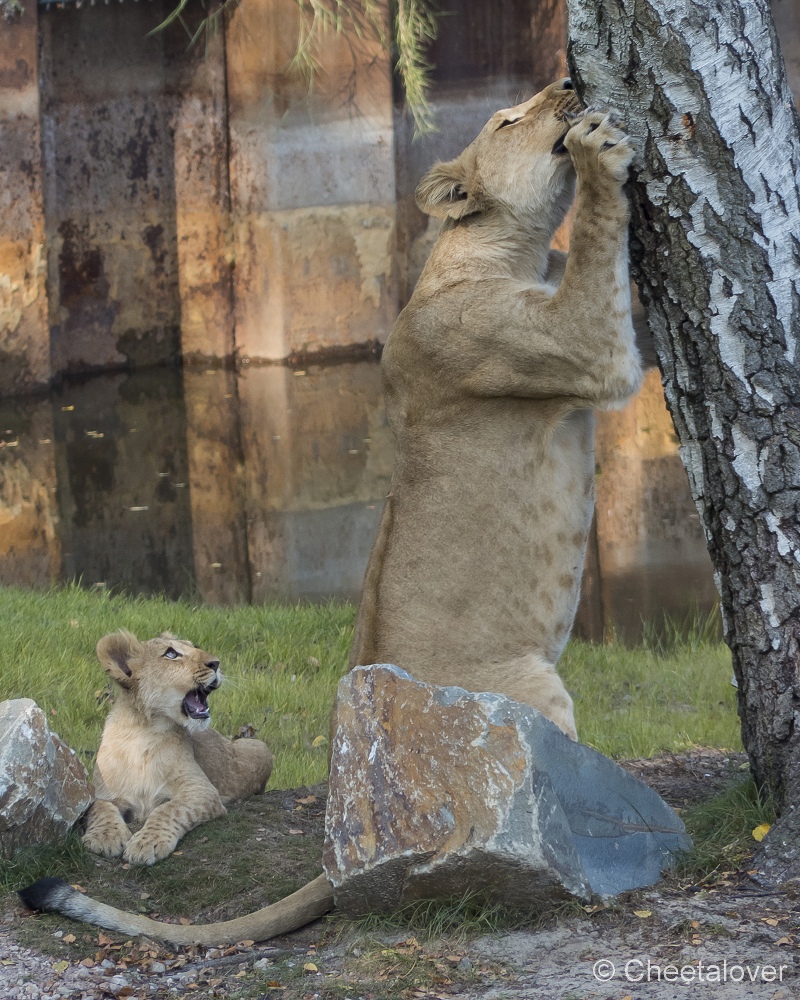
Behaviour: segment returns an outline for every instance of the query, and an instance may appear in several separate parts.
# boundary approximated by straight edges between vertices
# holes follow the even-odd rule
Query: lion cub
[[[104,637],[97,643],[97,654],[102,666],[118,687],[115,703],[105,724],[94,771],[96,800],[89,811],[83,843],[89,850],[110,857],[123,856],[129,863],[150,865],[170,855],[184,834],[203,822],[226,814],[225,803],[263,791],[272,769],[272,756],[265,743],[254,739],[231,740],[210,728],[208,694],[220,685],[219,660],[188,642],[165,633],[144,643],[125,630]],[[127,823],[144,821],[140,830],[132,835]]]
[[[572,628],[593,507],[593,409],[621,406],[640,386],[642,364],[634,341],[628,268],[628,204],[623,189],[634,150],[616,119],[602,111],[583,111],[567,78],[517,106],[496,112],[459,158],[434,165],[417,187],[419,209],[445,222],[412,297],[388,338],[382,362],[387,411],[396,446],[392,484],[364,581],[350,665],[395,662],[423,682],[499,692],[536,708],[576,739],[572,700],[554,669]],[[551,241],[572,200],[577,178],[577,197],[569,256],[550,249]]]

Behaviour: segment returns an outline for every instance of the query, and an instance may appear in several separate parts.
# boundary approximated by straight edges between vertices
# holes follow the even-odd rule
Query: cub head
[[[421,179],[416,192],[417,203],[422,211],[439,218],[456,220],[502,208],[523,216],[537,215],[553,231],[560,223],[573,197],[575,176],[571,160],[563,141],[576,114],[582,109],[569,79],[562,79],[546,88],[526,102],[494,114],[475,139],[460,156],[451,161],[438,163]]]
[[[103,637],[97,644],[97,656],[106,672],[135,702],[138,708],[151,719],[162,716],[181,726],[193,730],[204,729],[210,724],[210,714],[207,699],[210,692],[221,684],[219,660],[185,640],[178,639],[167,633],[141,643],[131,632],[121,630]]]

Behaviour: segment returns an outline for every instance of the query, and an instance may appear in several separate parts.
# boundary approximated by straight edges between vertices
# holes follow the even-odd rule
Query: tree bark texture
[[[619,109],[638,147],[632,182],[631,261],[658,352],[666,396],[681,443],[681,453],[705,528],[721,599],[725,638],[732,651],[744,741],[756,781],[775,796],[783,815],[764,843],[763,874],[775,882],[800,873],[800,369],[797,342],[800,335],[800,141],[797,118],[767,0],[570,0],[570,69],[584,102]]]

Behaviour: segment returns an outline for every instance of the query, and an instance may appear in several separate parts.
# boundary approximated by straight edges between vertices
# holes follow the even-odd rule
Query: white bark
[[[639,145],[633,185],[632,266],[645,302],[691,488],[705,526],[721,596],[726,634],[738,679],[743,735],[757,779],[785,800],[785,817],[791,818],[800,799],[800,377],[796,346],[800,323],[800,135],[767,0],[568,0],[571,39],[570,58],[578,92],[590,103],[618,108]],[[790,860],[793,848],[788,840],[780,850]]]

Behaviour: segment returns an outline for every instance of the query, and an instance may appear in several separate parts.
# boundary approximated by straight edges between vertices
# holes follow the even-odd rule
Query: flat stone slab
[[[0,856],[9,857],[20,847],[57,841],[63,838],[92,802],[93,792],[85,767],[73,751],[54,733],[50,731],[44,714],[34,701],[26,698],[0,702]]]
[[[337,730],[333,740],[323,864],[334,889],[337,908],[352,915],[391,911],[412,900],[460,896],[472,890],[512,908],[537,909],[570,895],[586,900],[594,894],[608,896],[655,883],[676,854],[692,846],[681,820],[658,794],[597,751],[572,741],[538,711],[499,695],[423,684],[393,665],[374,665],[354,669],[339,682]]]

